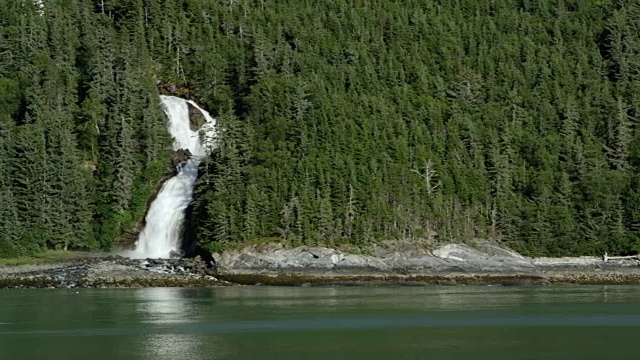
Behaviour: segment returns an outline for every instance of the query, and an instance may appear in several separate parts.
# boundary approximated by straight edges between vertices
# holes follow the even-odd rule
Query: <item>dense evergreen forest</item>
[[[0,0],[0,256],[24,256],[47,248],[110,249],[140,224],[155,188],[169,172],[170,142],[158,96],[162,93],[191,98],[210,110],[219,120],[219,146],[202,165],[188,227],[200,244],[212,249],[270,238],[293,244],[353,245],[363,247],[383,239],[462,241],[475,238],[498,238],[522,253],[537,255],[567,255],[634,252],[640,248],[640,133],[637,128],[640,112],[640,0],[107,0]]]

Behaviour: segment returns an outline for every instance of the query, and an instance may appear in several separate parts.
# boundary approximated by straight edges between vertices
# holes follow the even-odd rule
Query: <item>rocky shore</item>
[[[294,248],[287,248],[278,244],[265,244],[213,255],[215,262],[205,261],[198,257],[191,259],[156,259],[134,260],[116,256],[86,258],[54,264],[10,266],[0,267],[0,288],[81,288],[104,287],[185,287],[239,285],[282,285],[293,286],[332,285],[530,285],[575,284],[640,284],[640,261],[636,258],[606,260],[600,257],[558,258],[529,258],[489,241],[477,241],[470,244],[446,244],[434,246],[397,242],[374,246],[366,253],[351,253],[328,248],[303,246]]]
[[[251,247],[236,251],[228,251],[223,254],[215,254],[218,277],[233,283],[274,285],[389,284],[420,285],[426,284],[449,285],[540,285],[563,284],[640,284],[640,261],[636,259],[605,260],[601,257],[549,258],[533,258],[525,257],[494,242],[481,240],[468,244],[446,244],[430,248],[410,243],[389,243],[382,246],[375,246],[366,254],[352,254],[328,248],[302,247],[287,249],[281,245],[271,244]]]
[[[117,287],[195,287],[228,285],[228,283],[215,277],[215,268],[200,259],[155,259],[137,260],[125,258],[118,256],[108,256],[77,259],[54,264],[44,264],[9,266],[0,267],[0,288],[94,288]]]

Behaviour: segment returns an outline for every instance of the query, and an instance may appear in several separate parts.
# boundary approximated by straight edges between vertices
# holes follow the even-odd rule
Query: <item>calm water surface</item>
[[[640,287],[626,286],[585,287],[456,287],[306,288],[248,287],[205,289],[175,289],[171,288],[87,290],[0,290],[0,359],[154,359],[510,359],[638,359],[640,336]]]

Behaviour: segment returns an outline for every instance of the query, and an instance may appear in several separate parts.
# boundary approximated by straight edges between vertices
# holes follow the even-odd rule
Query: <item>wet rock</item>
[[[175,151],[174,151],[172,156],[171,159],[171,164],[172,168],[177,168],[187,162],[192,156],[192,154],[189,149],[179,149]]]
[[[193,131],[198,131],[206,122],[206,120],[202,112],[190,103],[187,103],[188,105],[190,128]]]

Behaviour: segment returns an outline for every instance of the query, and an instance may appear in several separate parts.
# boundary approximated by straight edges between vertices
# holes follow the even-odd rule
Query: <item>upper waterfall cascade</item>
[[[198,174],[198,166],[200,162],[214,145],[215,127],[215,121],[207,112],[191,101],[176,97],[168,96],[161,96],[162,105],[169,119],[168,126],[169,132],[174,139],[173,150],[187,149],[193,154],[187,162],[180,166],[178,174],[165,182],[149,208],[146,218],[146,224],[138,239],[135,249],[127,254],[130,258],[170,258],[172,253],[179,252],[183,224],[185,216],[185,210],[191,202],[194,185]],[[190,130],[189,103],[202,113],[205,119],[205,124],[197,131]]]

